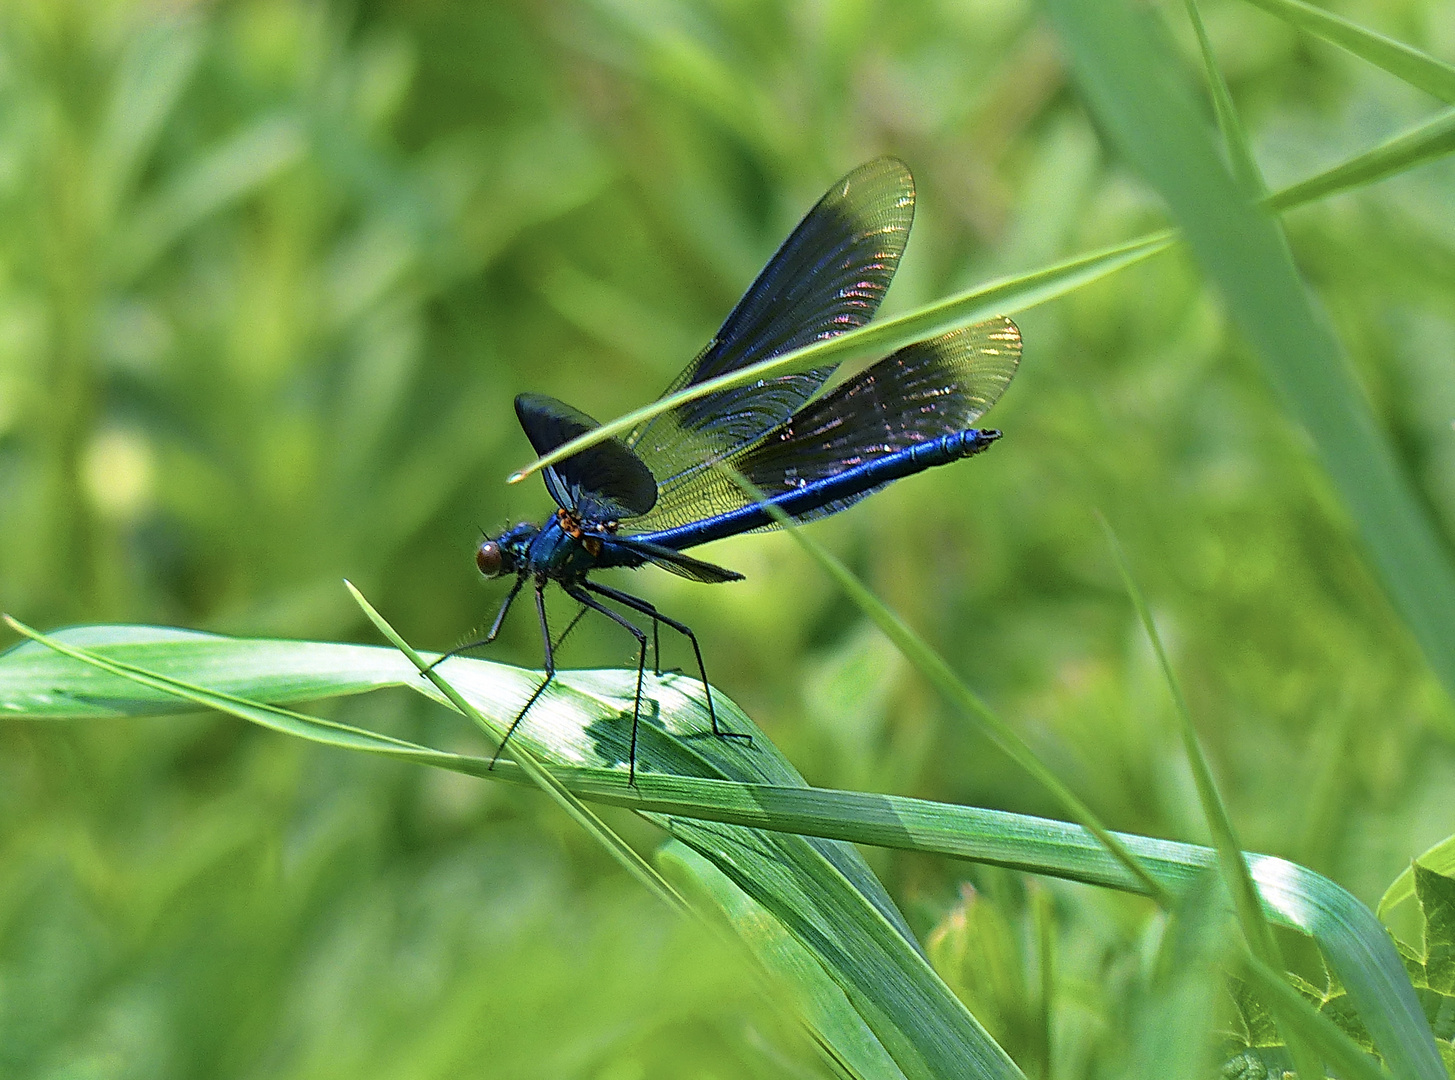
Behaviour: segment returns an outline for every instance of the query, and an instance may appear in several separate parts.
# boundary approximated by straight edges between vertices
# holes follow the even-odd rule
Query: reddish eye
[[[495,541],[486,541],[479,546],[476,556],[477,567],[482,575],[488,578],[499,576],[502,571],[503,562],[501,549]]]

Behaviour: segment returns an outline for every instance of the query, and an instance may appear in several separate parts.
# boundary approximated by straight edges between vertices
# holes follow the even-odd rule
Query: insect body
[[[1022,343],[1016,325],[1002,317],[907,346],[816,398],[833,367],[793,372],[707,395],[650,419],[623,439],[606,439],[543,470],[545,484],[560,509],[542,525],[521,524],[479,544],[475,563],[484,577],[516,577],[485,639],[475,645],[493,642],[509,609],[528,581],[533,588],[545,653],[546,678],[511,723],[506,740],[555,675],[554,649],[545,613],[545,588],[553,581],[586,610],[599,611],[631,632],[639,645],[629,776],[632,783],[647,645],[645,632],[603,600],[653,620],[678,631],[692,643],[715,736],[743,737],[719,728],[696,635],[686,625],[660,613],[649,602],[591,579],[596,570],[652,565],[702,583],[741,580],[739,573],[683,554],[687,548],[747,531],[775,527],[776,518],[728,477],[733,470],[756,486],[781,511],[800,523],[835,513],[896,479],[981,452],[1001,436],[999,431],[972,427],[1005,390],[1018,365]],[[892,157],[863,164],[838,182],[802,220],[705,348],[666,390],[667,394],[864,325],[873,317],[898,265],[910,229],[915,199],[909,169]],[[545,395],[523,394],[514,401],[518,420],[537,454],[544,454],[599,425],[590,416]]]

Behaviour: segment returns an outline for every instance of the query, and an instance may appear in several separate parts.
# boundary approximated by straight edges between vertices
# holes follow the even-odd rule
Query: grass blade
[[[1342,48],[1387,71],[1406,82],[1450,104],[1455,104],[1455,67],[1399,42],[1300,0],[1247,0],[1270,14]]]
[[[888,1080],[903,1080],[905,1076],[810,950],[789,933],[781,923],[736,885],[708,859],[675,839],[658,850],[657,861],[665,873],[670,874],[699,909],[717,911],[760,964],[783,983],[801,989],[796,1005],[806,1010],[810,1029],[826,1033],[820,1045],[835,1066],[850,1076]]]
[[[685,915],[695,914],[690,906],[653,867],[541,765],[525,746],[512,743],[502,748],[530,779],[580,825],[636,880],[670,907]],[[460,713],[470,719],[500,747],[505,732],[487,719],[427,662],[404,641],[351,583],[344,581],[349,593],[375,626],[448,700]]]
[[[552,774],[582,799],[659,815],[819,837],[817,843],[850,842],[942,855],[1144,894],[1148,887],[1089,832],[1077,824],[901,797],[806,788],[729,698],[714,694],[720,716],[736,730],[752,732],[761,753],[749,760],[730,747],[683,741],[678,733],[703,731],[708,717],[694,680],[672,675],[650,682],[658,723],[646,723],[637,788],[626,785],[625,740],[607,737],[634,690],[634,671],[562,672],[561,687],[538,701],[531,728],[518,733],[550,761]],[[51,640],[88,652],[120,673],[145,660],[148,677],[191,691],[190,701],[324,744],[364,750],[519,784],[533,783],[514,763],[504,760],[490,773],[486,757],[446,754],[287,711],[272,703],[357,693],[397,684],[445,701],[396,650],[374,646],[235,639],[154,627],[79,627],[58,632]],[[1250,854],[1249,868],[1269,918],[1313,936],[1386,1060],[1400,1076],[1435,1077],[1426,1067],[1434,1051],[1429,1029],[1399,957],[1378,919],[1345,890],[1314,872],[1281,859]],[[163,714],[178,707],[168,693],[143,686],[130,675],[97,669],[31,643],[0,654],[0,715],[55,720]],[[454,686],[482,711],[504,723],[527,696],[540,675],[480,660],[455,658],[446,662]],[[1161,888],[1176,895],[1218,862],[1214,851],[1194,845],[1115,833]],[[729,777],[745,761],[756,765],[753,783]],[[894,913],[886,897],[874,902],[872,884],[858,887],[858,894]],[[226,684],[225,692],[197,685],[202,681]],[[786,851],[790,859],[811,857],[800,848]],[[836,860],[853,859],[853,848],[841,848]],[[849,976],[842,970],[832,976],[841,987]]]
[[[906,344],[995,315],[1010,315],[1067,294],[1168,249],[1182,238],[1178,233],[1161,230],[1127,242],[1074,257],[1040,270],[999,280],[915,310],[896,319],[870,325],[683,390],[611,420],[527,464],[507,479],[517,484],[539,470],[604,439],[625,434],[648,419],[719,390],[738,386],[786,371],[881,356]],[[1447,114],[1329,169],[1267,197],[1263,205],[1280,212],[1371,184],[1455,151],[1455,120]]]
[[[1209,278],[1220,288],[1230,315],[1260,357],[1272,381],[1312,439],[1390,595],[1448,692],[1455,692],[1455,575],[1447,550],[1372,415],[1327,320],[1305,288],[1277,223],[1245,199],[1206,137],[1195,106],[1151,24],[1121,0],[1096,5],[1050,0],[1046,4],[1091,106],[1126,155],[1167,202]]]
[[[1319,199],[1353,190],[1397,174],[1455,151],[1455,110],[1444,112],[1419,127],[1389,140],[1377,147],[1316,175],[1285,188],[1267,198],[1263,205],[1279,212],[1306,205]]]
[[[509,483],[517,483],[536,472],[606,438],[624,434],[651,417],[720,390],[746,385],[771,375],[886,355],[914,342],[999,315],[1009,315],[1065,294],[1164,251],[1175,240],[1172,233],[1163,231],[1064,261],[1032,273],[998,280],[917,309],[896,318],[873,323],[692,386],[604,424],[534,460],[507,478]]]
[[[1195,0],[1185,0],[1185,7],[1197,38],[1207,77],[1215,114],[1234,176],[1252,197],[1261,198],[1267,194],[1266,184],[1251,152],[1251,146],[1233,103],[1228,85],[1223,75]]]
[[[719,465],[722,472],[771,515],[817,563],[943,697],[966,716],[979,723],[994,743],[1060,801],[1074,818],[1100,839],[1163,907],[1170,906],[1173,898],[1155,881],[1085,803],[1044,764],[1021,736],[955,675],[947,662],[894,612],[860,582],[840,561],[801,531],[789,516],[767,499],[765,494],[740,474]]]
[[[1116,536],[1106,518],[1098,512],[1098,518],[1134,608],[1153,649],[1172,698],[1182,741],[1204,816],[1218,854],[1220,868],[1247,945],[1253,955],[1272,970],[1283,971],[1284,962],[1252,880],[1239,841],[1202,749],[1184,696],[1147,603]],[[1296,1032],[1283,1031],[1298,1074],[1306,1078],[1323,1076],[1322,1064]]]
[[[1277,1016],[1280,1026],[1296,1031],[1299,1037],[1315,1047],[1332,1068],[1335,1075],[1346,1080],[1388,1080],[1388,1073],[1330,1020],[1314,1009],[1280,973],[1253,956],[1246,956],[1245,974]]]

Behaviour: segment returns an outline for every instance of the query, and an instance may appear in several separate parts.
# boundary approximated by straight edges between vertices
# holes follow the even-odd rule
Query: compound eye
[[[477,550],[476,561],[478,570],[485,578],[492,578],[498,576],[502,573],[503,565],[502,551],[496,541],[484,541]]]

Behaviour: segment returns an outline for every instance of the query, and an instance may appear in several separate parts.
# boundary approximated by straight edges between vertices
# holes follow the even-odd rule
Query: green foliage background
[[[338,581],[351,577],[415,644],[449,647],[476,633],[497,600],[469,563],[477,533],[546,512],[539,484],[509,490],[501,478],[530,457],[509,405],[522,389],[553,393],[604,419],[650,400],[698,348],[792,224],[835,177],[875,153],[898,153],[918,179],[917,227],[885,314],[1161,226],[1160,204],[1100,143],[1036,7],[1015,1],[587,3],[160,4],[16,1],[0,9],[0,606],[32,623],[162,622],[239,634],[374,640]],[[0,1072],[9,1076],[817,1076],[814,1054],[717,940],[677,923],[535,793],[309,747],[219,717],[97,725],[0,724]],[[1412,856],[1451,831],[1455,714],[1372,571],[1337,495],[1185,252],[1175,251],[1019,317],[1027,345],[1021,373],[992,418],[1007,438],[982,459],[908,480],[814,530],[1019,728],[1109,823],[1126,831],[1204,840],[1166,693],[1093,514],[1107,513],[1152,601],[1244,844],[1321,870],[1372,904]],[[711,589],[644,570],[630,583],[698,630],[715,684],[741,704],[814,783],[1058,815],[1056,804],[950,714],[786,536],[724,541],[709,555],[749,580]],[[1432,517],[1455,530],[1455,167],[1443,161],[1287,218],[1293,248]],[[952,985],[1028,1071],[1044,1059],[1032,912],[1049,910],[1058,944],[1054,1055],[1059,1075],[1104,1075],[1121,1061],[1161,923],[1146,903],[1056,882],[1029,898],[1020,879],[924,856],[868,853]],[[1203,12],[1270,186],[1299,180],[1422,121],[1431,102],[1404,84],[1235,0]],[[1363,1],[1338,11],[1440,57],[1455,58],[1455,27],[1442,0]],[[402,693],[338,707],[352,721],[440,746],[475,746],[461,727]],[[564,654],[570,666],[625,664],[631,642],[588,620]],[[497,655],[536,665],[538,631],[518,613]],[[1196,47],[1180,6],[1162,11],[1197,79]],[[1289,960],[1319,986],[1317,959],[1288,938]],[[648,847],[658,838],[623,814],[611,822]]]

